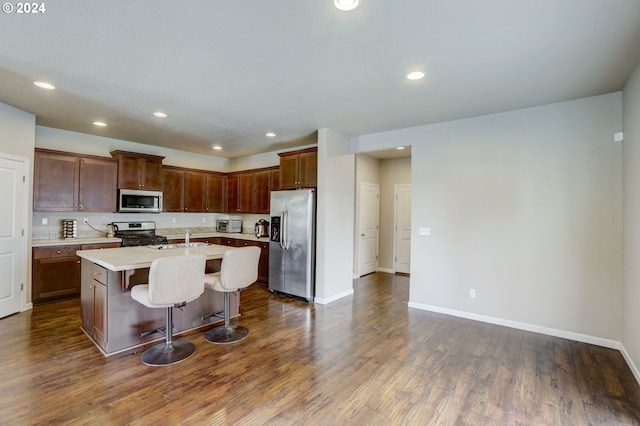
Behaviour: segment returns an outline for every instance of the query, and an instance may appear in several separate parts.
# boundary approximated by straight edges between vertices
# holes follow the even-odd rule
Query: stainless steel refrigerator
[[[273,292],[283,293],[301,298],[311,302],[314,296],[315,286],[315,190],[291,190],[289,191],[271,191],[270,210],[271,214],[269,254],[269,289]]]

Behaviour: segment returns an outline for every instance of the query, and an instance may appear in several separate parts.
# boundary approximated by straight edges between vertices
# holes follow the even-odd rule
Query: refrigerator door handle
[[[283,249],[288,250],[290,246],[289,238],[288,237],[288,210],[283,211],[283,219],[284,217],[283,223],[283,227],[284,231],[283,235],[284,243]]]
[[[286,212],[282,211],[280,215],[280,241],[279,243],[281,248],[284,250],[286,249],[286,245],[285,241],[286,235]]]

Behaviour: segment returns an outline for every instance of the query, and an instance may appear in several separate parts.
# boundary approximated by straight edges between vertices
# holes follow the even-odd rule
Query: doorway
[[[5,197],[5,202],[0,205],[0,268],[3,278],[0,282],[0,318],[21,311],[25,300],[24,295],[24,287],[27,275],[27,240],[24,235],[26,226],[26,216],[28,211],[27,200],[27,188],[26,179],[28,168],[28,159],[24,158],[13,157],[6,154],[0,154],[0,193]]]

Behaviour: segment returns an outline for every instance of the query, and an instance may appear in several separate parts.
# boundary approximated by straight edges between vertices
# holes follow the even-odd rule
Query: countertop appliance
[[[156,235],[156,224],[152,221],[143,221],[139,222],[115,222],[111,223],[113,228],[115,237],[122,239],[121,246],[125,247],[167,244],[169,240],[164,236]]]
[[[242,233],[242,220],[238,219],[217,219],[216,222],[216,231],[223,233]]]
[[[255,234],[256,238],[268,237],[269,235],[269,222],[263,219],[260,219],[255,225]]]
[[[275,216],[271,216],[271,233],[269,245],[269,290],[273,292],[282,293],[298,297],[313,302],[315,290],[315,194],[314,190],[296,190],[294,191],[271,191],[270,210]]]
[[[163,193],[159,191],[133,190],[128,189],[119,189],[118,206],[118,212],[137,213],[158,213],[162,211],[163,205]]]

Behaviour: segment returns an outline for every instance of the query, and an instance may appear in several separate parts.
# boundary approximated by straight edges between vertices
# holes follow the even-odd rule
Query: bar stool
[[[131,298],[150,308],[166,308],[165,325],[165,342],[153,346],[144,351],[141,356],[142,363],[152,366],[159,366],[168,365],[185,360],[195,353],[195,345],[189,342],[172,340],[173,326],[172,311],[173,307],[181,307],[198,298],[204,291],[205,255],[182,255],[161,258],[154,260],[150,267],[148,284],[136,285],[131,290]],[[160,328],[144,334],[145,335],[162,331]]]
[[[231,327],[230,322],[230,293],[242,290],[256,281],[258,274],[258,264],[261,251],[259,247],[253,246],[229,249],[224,255],[219,272],[204,275],[204,287],[224,293],[224,313],[222,317],[219,312],[211,315],[224,318],[224,325],[212,328],[205,335],[205,340],[212,343],[225,344],[236,342],[246,338],[249,333],[247,328],[239,326]]]

